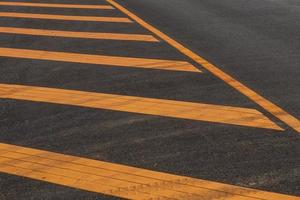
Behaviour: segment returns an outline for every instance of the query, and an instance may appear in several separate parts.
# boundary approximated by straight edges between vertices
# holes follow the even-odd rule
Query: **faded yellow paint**
[[[201,72],[188,62],[180,61],[169,60],[153,59],[140,58],[126,57],[113,56],[97,55],[84,54],[74,53],[58,52],[37,50],[17,49],[13,48],[0,48],[0,56],[6,57],[21,58],[43,60],[60,61],[69,62],[91,64],[97,64],[105,66],[131,67],[138,68],[156,69],[165,70],[182,71],[193,72]]]
[[[143,20],[113,0],[105,0],[127,15],[132,19],[150,31],[155,34],[160,38],[165,41],[185,55],[192,59],[199,64],[216,76],[246,96],[260,106],[280,120],[284,122],[299,133],[300,133],[300,120],[290,114],[281,108],[257,93],[253,90],[243,84],[208,61],[192,51],[176,41],[165,34],[153,26]]]
[[[41,3],[37,3],[19,2],[9,2],[1,1],[0,4],[0,6],[16,6],[33,7],[42,7],[59,8],[68,8],[85,9],[114,9],[112,6],[108,5],[89,5],[71,4],[65,4]]]
[[[0,143],[0,172],[26,177],[38,180],[71,187],[104,194],[130,199],[181,199],[185,200],[196,199],[209,200],[213,199],[232,200],[251,200],[255,199],[264,200],[300,200],[299,197],[240,187],[216,182],[159,172],[133,167],[67,155],[7,144]]]
[[[220,123],[253,127],[279,130],[283,130],[257,110],[253,109],[225,106],[208,104],[159,99],[138,97],[134,96],[115,95],[111,94],[99,93],[60,89],[41,87],[19,85],[5,84],[0,84],[0,98],[14,99],[31,101],[51,103],[103,109],[126,112],[161,116],[168,117],[195,120]]]
[[[55,30],[37,29],[25,28],[5,27],[0,27],[0,33],[18,34],[29,35],[43,36],[62,37],[77,38],[92,39],[113,40],[124,40],[135,41],[154,42],[158,42],[158,40],[152,36],[151,35],[133,34],[110,33],[88,32],[81,32],[67,31]]]
[[[0,17],[22,18],[37,19],[46,19],[57,20],[76,21],[81,21],[100,22],[109,22],[128,23],[132,23],[132,21],[130,19],[122,17],[107,17],[87,16],[81,16],[61,15],[41,14],[28,13],[8,12],[0,12]]]

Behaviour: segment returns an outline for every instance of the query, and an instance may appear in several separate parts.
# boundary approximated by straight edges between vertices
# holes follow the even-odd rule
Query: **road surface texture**
[[[135,199],[264,200],[300,200],[300,2],[296,0],[102,0],[7,0],[0,3],[0,199],[46,199]]]

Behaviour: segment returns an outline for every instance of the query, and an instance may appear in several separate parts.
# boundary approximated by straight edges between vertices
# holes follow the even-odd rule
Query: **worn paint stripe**
[[[42,3],[37,3],[19,2],[6,2],[2,1],[1,3],[0,1],[0,6],[16,6],[33,7],[41,7],[58,8],[68,8],[85,9],[113,9],[115,8],[109,5],[89,5],[71,4],[66,4]]]
[[[140,58],[126,57],[113,56],[97,55],[84,54],[74,53],[58,52],[37,50],[33,50],[10,48],[0,48],[0,56],[7,57],[20,58],[31,59],[44,60],[59,61],[79,63],[92,64],[106,65],[111,66],[126,67],[143,68],[152,69],[169,70],[178,71],[197,72],[201,72],[188,62],[180,61],[169,60],[153,59]]]
[[[300,120],[290,114],[277,105],[268,100],[250,88],[243,84],[208,61],[176,41],[165,34],[153,26],[143,20],[139,17],[122,6],[113,0],[107,0],[110,4],[114,6],[121,11],[126,14],[132,19],[156,35],[160,38],[165,41],[185,55],[192,59],[199,64],[216,76],[246,96],[260,106],[280,120],[295,130],[300,134]]]
[[[131,23],[133,22],[129,19],[124,17],[107,17],[87,16],[81,16],[61,15],[41,14],[28,13],[8,12],[0,12],[0,17],[22,18],[37,19],[45,19],[58,20],[77,21],[81,21],[100,22],[112,22],[127,23]]]
[[[212,199],[235,200],[249,200],[253,199],[268,200],[299,200],[299,197],[263,191],[205,180],[169,174],[133,167],[67,155],[7,144],[0,143],[0,171],[6,173],[62,185],[99,193],[130,199],[185,199],[183,200],[196,199],[208,200]]]
[[[4,27],[0,27],[0,33],[18,34],[29,35],[43,36],[60,37],[77,38],[92,39],[113,40],[122,40],[135,41],[154,42],[158,42],[158,40],[152,36],[151,35],[133,34],[110,33],[88,32],[80,32],[68,31],[54,30],[36,29],[26,28]]]
[[[41,102],[69,105],[102,109],[143,114],[153,115],[176,118],[195,120],[228,124],[270,129],[278,130],[282,130],[282,129],[257,110],[253,109],[235,107],[207,104],[178,101],[131,96],[107,94],[103,93],[85,92],[81,91],[60,89],[41,87],[6,84],[0,84],[0,98],[5,98]]]

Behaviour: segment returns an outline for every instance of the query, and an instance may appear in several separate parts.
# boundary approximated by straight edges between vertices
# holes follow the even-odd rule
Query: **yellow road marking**
[[[89,5],[71,4],[56,4],[50,3],[52,4],[44,3],[36,3],[18,2],[0,2],[0,6],[17,6],[34,7],[43,7],[60,8],[70,8],[87,9],[115,9],[111,6],[109,5]]]
[[[186,200],[193,199],[211,200],[211,199],[234,200],[252,200],[256,199],[263,200],[299,200],[299,197],[269,192],[253,189],[235,186],[216,182],[159,172],[133,167],[67,155],[7,144],[0,143],[0,172],[31,178],[42,181],[53,183],[99,193],[130,199],[182,199]]]
[[[34,50],[30,50],[10,48],[0,48],[0,56],[7,57],[20,58],[31,59],[44,60],[59,61],[79,63],[94,64],[106,65],[113,66],[124,67],[145,68],[150,69],[171,70],[176,71],[199,72],[201,72],[188,62],[180,61],[169,60],[151,59],[138,58],[128,57],[108,56],[100,55],[95,55],[74,53],[58,52],[48,51]]]
[[[150,35],[132,34],[110,33],[87,32],[62,31],[58,30],[50,30],[38,29],[24,28],[4,27],[0,27],[0,33],[20,34],[29,35],[44,36],[65,37],[75,38],[96,39],[117,40],[142,41],[147,42],[158,42],[158,40],[152,36]]]
[[[199,64],[205,68],[213,74],[228,84],[243,94],[256,103],[280,120],[284,122],[299,133],[300,133],[300,120],[290,114],[281,108],[265,98],[235,79],[231,76],[224,72],[216,66],[212,64],[197,54],[193,52],[184,46],[168,36],[140,18],[113,0],[107,0],[110,4],[114,6],[121,11],[126,14],[132,19],[165,41],[185,55],[192,59]]]
[[[65,15],[61,15],[41,14],[25,13],[9,12],[0,12],[0,17],[22,18],[39,19],[46,19],[59,20],[78,21],[82,21],[101,22],[115,22],[128,23],[132,23],[132,21],[130,19],[122,17],[106,17],[86,16],[77,16]]]
[[[161,116],[185,119],[204,121],[237,125],[271,129],[278,130],[282,130],[282,129],[258,111],[254,109],[243,108],[226,106],[207,104],[178,101],[130,96],[118,95],[70,90],[51,88],[30,86],[6,84],[0,84],[0,98],[14,99],[31,101],[51,103],[103,109],[126,112]]]

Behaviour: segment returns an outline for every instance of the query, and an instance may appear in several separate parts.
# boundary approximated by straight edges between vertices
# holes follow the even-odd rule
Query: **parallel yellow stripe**
[[[132,23],[132,21],[130,19],[122,17],[106,17],[86,16],[81,16],[61,15],[41,14],[26,13],[8,12],[0,12],[0,17],[22,18],[37,19],[47,19],[58,20],[77,21],[82,21],[101,22],[113,22],[128,23]]]
[[[300,133],[300,120],[289,113],[277,105],[262,96],[253,90],[237,80],[216,66],[197,54],[192,51],[173,39],[156,28],[143,20],[139,17],[122,6],[114,0],[105,0],[127,15],[132,19],[150,31],[155,34],[160,38],[168,43],[179,51],[199,64],[209,71],[217,77],[222,80],[235,89],[247,97],[270,113],[274,116],[280,120],[285,123],[299,133]]]
[[[70,31],[52,30],[36,29],[26,28],[4,27],[0,27],[0,33],[20,34],[27,35],[45,36],[60,37],[78,38],[93,39],[117,40],[139,41],[150,42],[158,42],[158,40],[152,36],[150,35],[132,34],[110,33],[87,32],[78,32]]]
[[[0,84],[0,98],[4,98],[42,102],[70,105],[118,111],[161,116],[185,119],[204,121],[221,123],[245,126],[281,130],[283,130],[257,110],[253,109],[225,106],[187,102],[140,97],[109,94],[60,89],[40,87],[6,84]]]
[[[37,3],[19,2],[6,2],[2,1],[1,3],[0,1],[0,6],[16,6],[33,7],[43,7],[60,8],[70,8],[87,9],[113,9],[115,8],[109,5],[89,5],[71,4],[56,4],[50,3],[52,4],[44,3]]]
[[[263,191],[241,187],[199,179],[147,170],[139,168],[88,159],[29,148],[22,147],[8,144],[0,143],[0,172],[21,176],[80,189],[129,199],[179,199],[186,200],[195,199],[210,200],[214,199],[231,200],[252,200],[256,199],[263,200],[300,200],[299,197]]]
[[[31,59],[44,60],[59,61],[79,63],[104,65],[123,67],[146,68],[151,69],[170,70],[177,71],[198,72],[202,72],[196,68],[188,62],[180,61],[169,60],[153,59],[139,58],[125,57],[113,56],[95,55],[74,53],[56,52],[51,51],[31,50],[20,49],[10,48],[0,48],[0,56],[7,57],[20,58]]]

